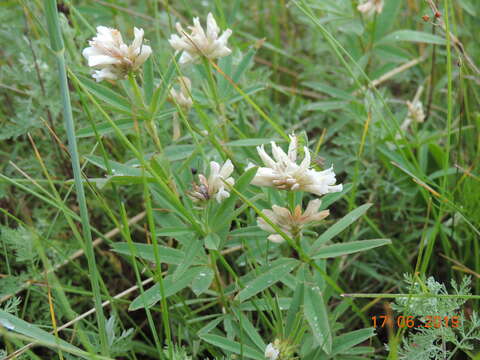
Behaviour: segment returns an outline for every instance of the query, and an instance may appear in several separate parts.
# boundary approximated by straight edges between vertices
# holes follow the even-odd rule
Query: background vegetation
[[[284,359],[400,359],[479,359],[480,329],[478,315],[480,280],[480,133],[480,51],[478,39],[480,8],[476,0],[442,1],[386,1],[382,13],[369,18],[357,11],[357,2],[328,0],[168,1],[95,0],[59,1],[58,10],[65,52],[53,53],[47,30],[48,15],[41,1],[4,0],[0,5],[0,227],[0,358],[51,359],[98,358],[143,359],[264,358],[265,345],[280,340]],[[305,234],[305,247],[319,239],[325,244],[348,244],[332,254],[303,256],[287,244],[273,245],[256,225],[257,210],[304,203],[312,196],[247,186],[253,171],[244,171],[248,162],[260,163],[254,146],[276,141],[286,149],[285,135],[294,131],[309,148],[318,169],[333,165],[344,192],[325,196],[322,207],[330,210],[329,218]],[[143,28],[153,54],[136,77],[139,89],[128,80],[95,84],[81,52],[99,24],[119,29],[130,42],[134,26]],[[218,61],[219,69],[200,64],[190,68],[180,67],[168,42],[176,20],[188,25],[196,15],[204,24],[208,11],[214,14],[221,28],[234,30],[229,42],[233,54]],[[208,172],[208,161],[231,158],[235,165],[236,189],[224,205],[211,204],[199,210],[187,196],[198,173]],[[78,203],[84,197],[75,190],[64,122],[57,62],[64,55],[94,251],[82,225]],[[413,316],[420,325],[426,315],[460,316],[460,328],[406,329],[395,323],[373,329],[372,316]],[[167,98],[169,90],[180,73],[192,78],[195,107],[183,116]],[[426,118],[401,129],[408,114],[407,101],[421,100]],[[392,244],[354,253],[352,241],[389,238]],[[173,117],[181,117],[181,138],[172,139]]]

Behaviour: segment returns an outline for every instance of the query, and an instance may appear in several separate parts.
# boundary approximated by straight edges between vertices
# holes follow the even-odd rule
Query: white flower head
[[[96,69],[91,76],[98,82],[106,79],[111,80],[117,80],[125,77],[129,71],[135,71],[143,64],[150,55],[152,51],[149,45],[143,45],[143,39],[144,33],[143,29],[134,28],[134,39],[129,47],[123,41],[121,33],[116,29],[110,28],[103,26],[97,26],[97,35],[89,41],[89,47],[85,48],[82,53],[87,60],[89,66]]]
[[[412,121],[420,123],[424,121],[425,117],[422,102],[417,100],[418,101],[412,101],[414,102],[407,101],[408,113],[407,118],[408,118]]]
[[[182,108],[187,109],[191,108],[193,104],[193,100],[191,96],[191,87],[192,89],[190,78],[182,76],[177,78],[179,85],[179,91],[173,88],[170,91],[170,96],[173,102]]]
[[[214,161],[210,162],[210,173],[207,179],[202,173],[199,176],[200,185],[194,184],[192,193],[190,191],[190,196],[195,200],[205,201],[214,198],[219,203],[230,196],[228,189],[228,185],[233,186],[235,182],[233,177],[229,176],[233,173],[234,167],[232,163],[229,159],[221,167],[219,163]]]
[[[266,347],[265,349],[265,353],[264,354],[266,359],[273,360],[274,360],[278,359],[280,352],[272,343],[269,343]]]
[[[227,47],[227,42],[232,33],[232,29],[227,29],[219,37],[220,30],[212,14],[210,12],[207,17],[207,25],[206,32],[202,27],[198,17],[193,19],[194,25],[188,27],[190,34],[185,31],[180,23],[175,24],[179,35],[173,33],[168,41],[177,52],[183,51],[180,60],[180,64],[198,63],[201,57],[204,56],[209,59],[214,59],[230,55],[232,51]]]
[[[375,12],[379,15],[383,10],[384,4],[384,0],[364,0],[357,6],[357,10],[364,14],[368,17],[372,16]]]
[[[256,148],[265,166],[259,168],[252,182],[252,185],[272,187],[283,190],[302,191],[310,192],[319,196],[329,193],[342,191],[343,188],[341,184],[335,186],[336,178],[332,167],[323,171],[317,171],[310,168],[311,160],[310,153],[307,147],[304,147],[305,156],[299,165],[296,163],[298,142],[295,135],[290,135],[290,142],[287,155],[275,142],[271,142],[273,160],[266,152],[263,145]],[[250,163],[249,167],[254,166]]]
[[[321,204],[321,199],[310,200],[306,209],[302,214],[302,208],[298,205],[292,213],[286,208],[275,205],[272,206],[272,210],[263,210],[264,215],[272,222],[276,225],[287,235],[292,238],[299,234],[304,227],[319,222],[329,215],[329,210],[318,211]],[[272,233],[268,237],[269,240],[275,243],[280,243],[284,241],[284,238],[270,225],[262,218],[258,216],[257,221],[258,226],[263,230]]]

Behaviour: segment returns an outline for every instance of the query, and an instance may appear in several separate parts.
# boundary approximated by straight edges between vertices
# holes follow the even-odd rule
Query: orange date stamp
[[[425,316],[420,319],[413,316],[395,316],[382,315],[378,316],[372,316],[373,327],[396,326],[400,328],[438,328],[445,327],[458,328],[460,324],[459,316],[441,316],[429,315]]]

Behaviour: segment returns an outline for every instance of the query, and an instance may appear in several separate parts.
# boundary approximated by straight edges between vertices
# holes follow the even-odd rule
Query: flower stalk
[[[94,300],[94,305],[97,317],[102,355],[109,356],[109,349],[106,328],[106,320],[103,310],[99,282],[99,274],[97,269],[87,206],[85,194],[82,181],[82,177],[78,152],[70,98],[68,84],[64,54],[64,46],[58,17],[56,0],[44,0],[47,22],[51,46],[55,56],[57,64],[62,101],[63,113],[68,140],[69,149],[74,176],[75,187],[77,194],[77,199],[80,211],[85,250]]]

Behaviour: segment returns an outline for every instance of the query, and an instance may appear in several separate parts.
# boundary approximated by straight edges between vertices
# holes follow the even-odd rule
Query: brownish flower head
[[[321,199],[310,200],[306,209],[302,214],[302,208],[298,205],[292,213],[286,208],[274,205],[271,210],[264,210],[263,213],[288,236],[293,237],[298,235],[304,227],[320,221],[327,217],[329,214],[329,210],[319,211],[318,210],[321,204]],[[268,237],[269,240],[273,242],[279,243],[284,241],[283,237],[279,234],[262,218],[258,216],[257,223],[261,229],[271,233]]]

